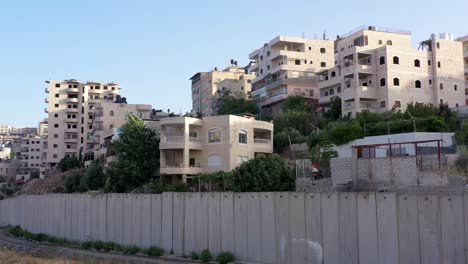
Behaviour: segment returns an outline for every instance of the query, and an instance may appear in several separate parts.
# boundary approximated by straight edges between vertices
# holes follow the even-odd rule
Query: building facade
[[[48,169],[47,163],[45,162],[46,158],[47,150],[47,146],[46,139],[35,136],[31,136],[29,137],[23,137],[21,145],[20,152],[18,156],[19,162],[16,178],[18,180],[26,181],[32,178],[44,178]]]
[[[74,156],[78,157],[87,153],[93,152],[93,138],[91,133],[93,129],[94,110],[95,104],[104,101],[111,102],[118,97],[120,86],[115,83],[89,82],[81,82],[74,79],[68,80],[49,80],[45,82],[49,85],[44,91],[49,95],[46,99],[47,108],[45,110],[48,115],[48,148],[46,160],[52,168],[63,158]]]
[[[15,178],[17,172],[18,164],[18,160],[16,159],[0,159],[0,176],[5,176],[9,178]]]
[[[340,37],[336,41],[336,66],[320,72],[320,103],[326,106],[330,103],[331,97],[337,96],[342,99],[342,116],[355,117],[357,112],[368,110],[376,112],[384,112],[396,108],[404,111],[408,103],[413,102],[431,103],[434,105],[447,104],[451,107],[465,105],[464,74],[461,43],[453,40],[450,34],[443,34],[439,37],[432,35],[430,39],[420,43],[420,49],[411,48],[411,32],[386,29],[371,26],[359,29]]]
[[[258,49],[252,52],[249,57],[252,61],[248,71],[256,77],[252,80],[252,98],[255,103],[262,108],[262,112],[271,116],[275,116],[281,112],[281,104],[289,95],[300,95],[306,97],[312,102],[317,103],[319,98],[318,89],[318,81],[315,74],[320,71],[334,65],[334,42],[329,40],[311,39],[296,37],[278,36]]]
[[[207,173],[219,171],[230,171],[246,160],[254,158],[259,153],[273,153],[273,124],[269,122],[259,121],[250,116],[223,115],[206,117],[201,119],[186,117],[178,117],[162,119],[160,123],[161,127],[160,157],[161,163],[160,174],[169,180],[186,182],[191,176],[201,173]]]
[[[209,116],[214,115],[213,106],[217,94],[222,92],[226,94],[227,90],[232,96],[250,96],[251,86],[251,81],[255,76],[246,73],[246,69],[234,65],[232,65],[221,71],[216,68],[212,71],[208,72],[198,72],[190,78],[192,85],[191,89],[192,93],[192,110],[204,116]]]
[[[465,36],[457,39],[458,41],[462,42],[463,53],[464,61],[464,69],[465,87],[465,105],[468,105],[468,35]]]

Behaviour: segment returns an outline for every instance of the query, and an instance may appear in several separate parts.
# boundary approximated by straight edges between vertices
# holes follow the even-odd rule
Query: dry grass
[[[81,263],[90,264],[99,263],[92,260],[82,260],[82,261],[67,259],[61,259],[57,258],[53,259],[41,258],[31,256],[23,253],[19,253],[12,251],[0,249],[0,263],[3,264],[77,264]],[[99,262],[100,263],[104,262]]]

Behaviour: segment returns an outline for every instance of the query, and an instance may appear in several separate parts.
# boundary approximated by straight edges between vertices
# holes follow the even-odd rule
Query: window
[[[321,62],[321,67],[326,67],[326,62]]]
[[[215,154],[208,157],[208,167],[218,167],[222,165],[222,160],[221,156]]]
[[[440,83],[440,90],[443,90],[444,88],[444,87],[443,83]]]
[[[58,138],[58,134],[54,134],[54,138]]]
[[[324,48],[320,48],[320,53],[326,53],[326,49]]]
[[[58,144],[53,144],[53,148],[58,148]]]
[[[59,94],[55,94],[55,98],[59,98]]]
[[[54,128],[58,128],[59,126],[59,124],[54,124]]]
[[[214,143],[221,142],[221,130],[219,129],[212,129],[208,131],[208,143]]]
[[[325,91],[325,96],[328,96],[329,95],[328,91]]]
[[[443,104],[443,99],[440,99],[440,104]]]
[[[387,40],[387,45],[392,45],[392,41],[391,40]]]
[[[336,76],[336,72],[334,71],[331,72],[331,77],[335,77]]]
[[[393,85],[395,86],[399,86],[400,84],[400,82],[398,78],[394,78],[393,81]]]
[[[432,85],[432,79],[429,79],[429,84]]]
[[[339,87],[341,86],[337,87],[337,93],[341,93],[341,87]],[[311,91],[313,91],[312,89]]]
[[[401,106],[401,102],[399,101],[394,101],[394,106],[392,107],[396,108],[400,108]]]
[[[330,89],[329,94],[329,95],[333,95],[334,93],[334,89]]]
[[[54,114],[54,118],[58,118],[58,114]]]
[[[438,42],[437,41],[436,45],[439,50],[440,47],[440,43]]]
[[[295,60],[295,65],[300,65],[300,60]]]
[[[309,96],[313,97],[314,95],[314,91],[315,90],[311,89],[309,91]]]
[[[386,105],[385,101],[380,101],[380,108],[385,108],[386,106]]]
[[[415,88],[421,88],[421,81],[420,80],[416,80],[415,83]]]
[[[309,47],[309,51],[310,50],[313,48]]]
[[[267,65],[267,70],[270,70],[270,65]]]
[[[382,87],[386,85],[386,80],[387,79],[383,78],[381,79],[380,80],[380,86]]]
[[[239,137],[238,142],[238,143],[243,144],[247,144],[247,131],[243,130],[240,130],[238,134]]]
[[[384,41],[380,40],[378,42],[379,45],[383,44],[383,42]]]
[[[416,67],[420,67],[420,60],[416,59],[415,61],[414,59],[414,66]]]
[[[267,56],[270,56],[270,51],[267,51]]]
[[[53,154],[53,158],[57,158],[58,157],[57,154]]]
[[[59,107],[59,104],[55,104],[54,107],[57,108]]]
[[[393,64],[399,64],[399,57],[395,56],[393,58]]]
[[[385,58],[383,55],[381,58],[380,56],[379,62],[380,60],[380,65],[386,64],[385,63]]]
[[[439,60],[437,64],[439,69],[440,67],[441,69],[441,62]]]
[[[238,156],[237,159],[237,164],[239,165],[248,160],[248,156]]]
[[[56,89],[57,88],[60,88],[60,84],[55,84]]]
[[[458,87],[455,83],[454,87],[454,91],[457,91],[458,89]]]

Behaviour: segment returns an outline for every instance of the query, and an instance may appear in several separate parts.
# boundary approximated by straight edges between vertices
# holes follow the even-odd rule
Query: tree
[[[303,111],[307,111],[307,98],[306,98],[302,96],[290,96],[283,102],[282,107],[282,109],[284,112],[289,111],[298,111],[302,112]]]
[[[127,192],[136,188],[150,181],[159,168],[159,139],[154,131],[145,126],[144,121],[140,118],[130,113],[127,123],[122,128],[122,133],[119,139],[111,144],[111,149],[117,154],[117,161],[108,168],[107,173],[108,177],[105,190],[115,192]]]
[[[290,128],[274,134],[274,144],[276,151],[280,151],[289,145],[289,141],[290,139],[292,144],[299,143],[303,143],[307,142],[307,138],[302,135],[299,131],[293,128]]]
[[[461,125],[460,129],[458,129],[455,133],[455,140],[457,145],[468,145],[468,123],[465,123]]]
[[[83,175],[81,172],[77,171],[72,171],[74,172],[69,172],[65,175],[64,182],[64,186],[65,192],[69,193],[87,191],[88,188],[85,185],[83,180],[82,182]]]
[[[82,167],[82,163],[79,159],[74,156],[70,157],[65,157],[61,159],[58,165],[62,172],[63,172],[67,171],[71,169],[78,168]]]
[[[271,155],[260,155],[250,160],[243,163],[232,172],[233,176],[233,190],[237,192],[251,192],[274,191],[294,191],[295,181],[294,172],[280,156],[275,154]]]
[[[337,96],[334,96],[330,98],[330,109],[326,112],[324,113],[324,117],[325,117],[331,120],[337,120],[341,118],[342,114],[342,103],[341,98]]]
[[[87,169],[83,178],[82,179],[89,190],[98,190],[103,188],[105,184],[106,179],[106,175],[104,173],[102,166],[97,162],[95,162]]]
[[[313,113],[306,111],[289,110],[281,114],[281,115],[274,119],[275,131],[278,132],[289,129],[294,129],[298,131],[303,135],[309,135],[309,133],[315,129],[310,125],[319,126],[319,120]]]
[[[220,115],[227,115],[229,114],[233,115],[247,113],[254,115],[258,114],[258,109],[256,105],[250,100],[244,97],[239,98],[231,96],[226,96],[228,97],[223,97],[221,100],[222,102],[218,109],[217,114]]]
[[[360,127],[358,122],[354,120],[347,122],[339,122],[334,125],[330,130],[330,140],[336,145],[340,145],[345,144],[355,139],[361,138],[363,134],[362,128]]]

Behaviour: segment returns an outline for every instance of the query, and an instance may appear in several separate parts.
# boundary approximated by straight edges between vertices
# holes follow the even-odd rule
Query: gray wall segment
[[[184,256],[184,228],[185,216],[184,211],[185,213],[184,193],[174,193],[173,198],[173,247],[174,253],[178,256]]]
[[[124,244],[124,228],[125,230],[124,221],[124,198],[125,194],[113,194],[112,197],[113,214],[111,215],[113,218],[113,229],[108,229],[109,231],[113,233],[112,236],[115,240],[113,240],[120,244]],[[108,203],[109,205],[109,200]]]
[[[132,229],[130,228],[132,225],[132,196],[129,194],[124,194],[123,201],[123,227],[124,225],[123,234],[123,244],[130,245],[132,245]]]
[[[234,244],[235,248],[234,253],[237,259],[242,260],[247,260],[247,229],[247,200],[246,196],[242,193],[234,193],[234,212],[235,210],[234,219]]]
[[[115,207],[115,203],[117,200],[115,199],[116,195],[117,194],[107,194],[107,209],[106,207],[107,212],[106,213],[108,217],[107,218],[106,230],[110,232],[107,232],[107,240],[110,241],[117,241],[116,234],[114,231],[115,229],[115,222],[116,220],[114,216],[114,213],[116,209]]]
[[[378,235],[379,257],[379,264],[394,263],[398,263],[398,225],[397,210],[396,193],[376,193],[377,211],[377,221]]]
[[[321,197],[321,193],[305,193],[305,206],[306,228],[307,250],[307,264],[319,264],[323,263],[322,222]]]
[[[261,231],[261,243],[262,263],[266,263],[271,264],[276,263],[276,248],[275,217],[275,207],[274,192],[265,192],[260,194],[261,198],[260,199]]]
[[[208,248],[208,209],[209,211],[208,204],[208,197],[209,193],[197,193],[198,199],[197,209],[196,222],[196,240],[197,252],[201,252],[203,250]]]
[[[98,239],[102,241],[106,241],[107,239],[107,225],[106,227],[107,219],[107,214],[106,216],[107,208],[107,196],[105,195],[99,195],[98,198],[99,206],[98,225]]]
[[[174,249],[173,248],[173,243],[172,245],[173,239],[173,193],[171,192],[167,192],[162,194],[162,242],[161,246],[168,252],[169,252]]]
[[[324,263],[328,264],[337,263],[341,263],[340,240],[340,235],[338,201],[338,197],[337,193],[322,193],[321,197],[322,207],[322,217],[323,251]]]
[[[440,210],[439,197],[436,195],[419,195],[418,200],[419,226],[420,239],[421,257],[421,263],[429,264],[434,263],[442,263],[441,235],[440,224]]]
[[[92,235],[91,234],[91,196],[87,195],[85,195],[84,198],[84,239],[87,240],[91,240]]]
[[[141,247],[146,248],[150,246],[152,246],[151,243],[151,195],[145,194],[141,195],[141,197],[142,201],[141,202],[141,244],[140,242]]]
[[[371,264],[378,263],[379,259],[378,250],[377,220],[376,200],[375,193],[357,193],[357,214],[358,220],[357,222],[358,226],[357,230],[359,235],[358,240],[358,244],[359,262],[363,264]]]
[[[98,195],[92,195],[91,198],[91,234],[92,240],[98,240],[99,238],[99,204]]]
[[[338,193],[339,208],[340,242],[340,246],[341,258],[342,262],[347,261],[345,262],[351,264],[355,263],[355,264],[359,263],[359,251],[358,247],[359,243],[357,230],[358,230],[357,218],[357,214],[356,193],[349,192],[345,192],[341,193]]]
[[[151,195],[151,245],[153,245],[161,247],[162,243],[162,194],[153,194],[155,195]]]
[[[196,222],[198,199],[198,194],[194,193],[186,193],[184,196],[185,201],[184,224],[184,253],[189,256],[191,253],[196,251]]]
[[[465,243],[465,247],[467,254],[466,258],[466,263],[468,263],[468,193],[465,192],[463,195],[463,205],[464,217],[464,221]]]
[[[221,252],[221,220],[220,197],[220,193],[214,192],[208,194],[208,248],[212,254],[216,255]]]
[[[132,245],[141,246],[141,214],[142,216],[141,207],[141,195],[137,194],[132,194],[131,197],[132,202],[131,221],[132,225],[131,226],[131,243]]]
[[[304,193],[296,192],[290,194],[289,200],[290,216],[290,236],[291,258],[291,263],[303,264],[307,264],[307,248],[306,227],[305,204]]]
[[[262,194],[258,193],[245,193],[247,201],[247,256],[250,261],[257,262],[262,262],[261,237],[261,218],[260,195]]]
[[[65,238],[71,240],[72,240],[73,232],[73,225],[72,227],[73,221],[72,222],[73,212],[73,202],[72,195],[66,194],[68,195],[64,195],[66,209],[65,207]],[[41,202],[41,209],[42,207],[42,200]]]
[[[276,255],[277,259],[276,263],[287,264],[291,264],[291,247],[290,238],[291,240],[290,231],[290,222],[289,197],[290,193],[284,192],[278,192],[274,194],[275,198],[275,222],[276,244]]]
[[[460,232],[465,229],[463,211],[459,209],[463,207],[463,195],[456,194],[452,195],[441,195],[440,198],[441,222],[442,248],[443,256],[443,263],[465,263],[466,259],[465,244],[465,237],[464,232]]]
[[[226,252],[234,252],[234,194],[231,192],[221,193],[221,250]]]
[[[407,264],[420,263],[420,253],[418,213],[418,196],[414,194],[397,194],[398,204],[398,216],[399,252],[399,258],[400,264]]]

